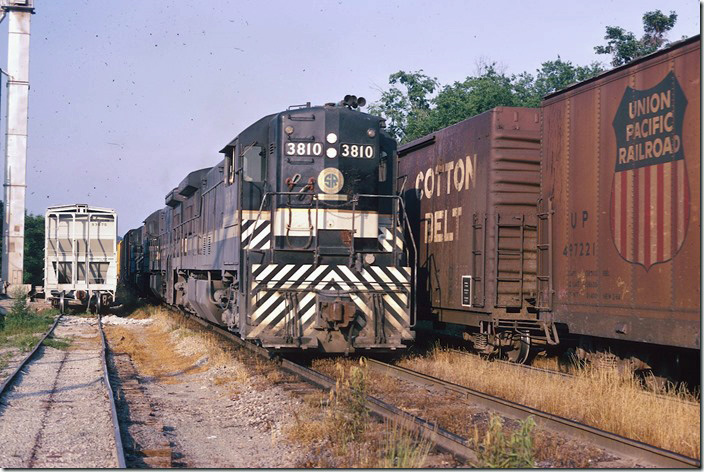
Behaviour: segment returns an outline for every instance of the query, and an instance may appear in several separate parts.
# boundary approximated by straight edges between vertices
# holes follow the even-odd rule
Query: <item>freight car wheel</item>
[[[498,338],[500,345],[501,354],[508,360],[514,363],[523,364],[527,362],[530,354],[531,341],[528,333],[520,332],[517,331],[513,332],[504,331],[506,332],[499,333]]]

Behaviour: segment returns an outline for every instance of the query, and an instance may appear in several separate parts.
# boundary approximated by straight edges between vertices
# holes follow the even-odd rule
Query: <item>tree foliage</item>
[[[25,212],[25,229],[24,252],[24,266],[23,283],[35,285],[43,285],[45,230],[44,216],[40,215],[35,215]],[[4,218],[4,206],[2,201],[0,201],[0,223]],[[0,265],[2,261],[2,237],[0,237]]]
[[[389,76],[389,89],[382,92],[381,100],[369,106],[369,113],[384,116],[387,122],[387,131],[398,140],[402,140],[411,121],[415,121],[422,118],[430,109],[430,96],[438,88],[439,84],[436,78],[432,78],[424,74],[422,70],[414,72],[399,71]]]
[[[388,131],[402,144],[499,106],[516,106],[537,107],[545,96],[568,86],[588,79],[606,71],[598,61],[584,66],[574,64],[559,57],[543,62],[534,75],[527,72],[508,75],[493,63],[488,62],[480,65],[476,73],[452,84],[441,86],[437,79],[427,75],[421,70],[414,72],[399,71],[389,76],[389,89],[382,92],[380,100],[369,107],[369,112],[386,118]],[[594,47],[597,54],[613,54],[612,66],[619,66],[667,45],[666,34],[675,24],[678,15],[672,10],[668,16],[657,9],[643,14],[644,34],[640,39],[620,27],[610,26],[606,28],[607,45]]]
[[[24,269],[23,282],[26,284],[39,285],[43,285],[44,256],[45,234],[45,219],[43,215],[25,214],[25,221],[24,260]]]
[[[669,44],[665,37],[666,33],[673,28],[677,19],[677,15],[673,10],[667,16],[660,9],[644,13],[642,18],[644,33],[639,40],[634,33],[617,26],[607,26],[604,38],[607,42],[606,45],[600,45],[593,48],[597,54],[612,54],[611,64],[615,67],[625,64],[633,60],[656,51],[662,47]]]
[[[399,71],[389,77],[390,88],[382,93],[381,99],[370,107],[370,113],[386,117],[389,132],[400,142],[407,142],[499,106],[518,106],[537,107],[544,96],[573,83],[589,78],[603,71],[600,65],[577,66],[559,57],[555,60],[544,62],[535,77],[527,72],[516,75],[509,75],[499,70],[496,63],[482,64],[475,75],[469,76],[462,81],[440,87],[436,79],[426,76],[422,71],[410,72]],[[397,83],[405,84],[405,91],[397,87]],[[437,88],[437,94],[432,95]]]

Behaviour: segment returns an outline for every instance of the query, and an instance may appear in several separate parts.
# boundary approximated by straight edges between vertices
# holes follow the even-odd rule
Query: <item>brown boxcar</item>
[[[568,326],[570,332],[594,337],[696,349],[700,349],[700,162],[700,40],[698,36],[547,97],[542,104],[541,199],[539,210],[538,304],[547,317],[553,316],[555,322]]]
[[[399,179],[404,188],[404,198],[418,248],[418,318],[483,328],[484,333],[491,331],[501,323],[515,328],[517,320],[524,320],[535,328],[536,266],[536,215],[540,178],[540,122],[538,109],[501,107],[486,112],[407,144],[399,149]]]

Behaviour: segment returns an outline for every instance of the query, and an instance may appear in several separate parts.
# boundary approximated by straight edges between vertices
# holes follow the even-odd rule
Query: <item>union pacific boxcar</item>
[[[637,357],[648,366],[656,367],[660,359],[671,365],[667,351],[696,358],[700,347],[700,263],[701,259],[700,198],[701,151],[700,146],[700,36],[695,37],[547,97],[542,105],[542,151],[538,281],[538,308],[556,322],[568,326],[571,333],[579,334],[584,353],[606,349],[633,351],[634,343],[662,346],[639,351]]]

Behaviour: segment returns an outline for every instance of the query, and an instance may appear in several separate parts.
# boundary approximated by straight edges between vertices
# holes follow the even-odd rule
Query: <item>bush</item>
[[[46,331],[53,321],[53,316],[56,311],[50,310],[41,314],[30,308],[27,303],[28,299],[27,294],[20,290],[16,290],[13,294],[14,299],[8,313],[4,318],[3,334],[9,336],[19,334],[31,334]]]
[[[8,317],[18,319],[23,319],[29,317],[35,313],[29,308],[27,304],[28,298],[26,293],[22,289],[18,289],[13,292],[13,301],[9,312]]]
[[[422,468],[433,445],[432,442],[421,437],[417,429],[411,424],[405,425],[393,422],[387,422],[385,430],[384,441],[382,452],[382,456],[377,467],[384,468],[401,468],[405,469],[414,468]]]
[[[503,421],[499,415],[491,414],[488,429],[485,434],[484,439],[480,441],[478,432],[475,426],[473,443],[479,459],[478,468],[533,468],[535,461],[533,453],[533,440],[532,433],[535,423],[532,417],[520,422],[519,429],[513,432],[508,440],[503,430]]]
[[[347,374],[343,366],[338,364],[339,375],[336,384],[336,388],[330,392],[330,396],[328,416],[329,433],[333,442],[344,447],[350,442],[357,440],[362,436],[366,428],[369,412],[366,406],[366,400],[368,388],[368,374],[365,360],[360,358],[360,367],[352,366]]]

